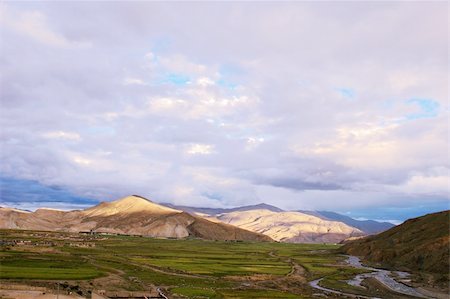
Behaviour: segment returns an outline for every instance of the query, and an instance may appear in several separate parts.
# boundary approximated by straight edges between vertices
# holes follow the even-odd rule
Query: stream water
[[[385,286],[391,290],[399,293],[416,297],[421,298],[429,298],[420,293],[415,289],[397,281],[392,277],[394,272],[396,274],[396,276],[402,279],[406,279],[409,275],[408,273],[404,272],[395,272],[390,271],[382,269],[373,268],[362,265],[360,259],[354,256],[348,256],[347,263],[355,268],[362,269],[371,271],[373,272],[356,275],[353,279],[346,281],[350,285],[362,287],[361,283],[364,279],[369,278],[375,278]],[[320,279],[310,282],[310,286],[317,289],[324,291],[341,294],[352,297],[357,297],[351,294],[341,292],[334,290],[329,289],[319,286]],[[362,296],[357,296],[359,297],[370,298]]]
[[[379,299],[381,298],[372,297],[368,297],[360,295],[351,294],[342,292],[339,291],[326,288],[319,285],[320,281],[324,278],[322,278],[309,282],[310,286],[316,289],[330,293],[333,293],[348,296],[346,297],[359,298],[375,299]]]

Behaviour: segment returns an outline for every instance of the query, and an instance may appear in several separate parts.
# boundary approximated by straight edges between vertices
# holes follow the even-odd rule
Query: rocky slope
[[[69,212],[47,209],[39,209],[34,212],[27,212],[4,208],[0,208],[0,228],[13,229],[41,230],[78,232],[83,231],[107,232],[112,233],[140,235],[155,237],[179,238],[192,237],[215,240],[239,240],[262,241],[272,241],[267,236],[230,225],[212,222],[197,216],[193,216],[185,212],[160,205],[139,196],[129,196],[113,202],[104,202],[94,207],[85,210],[67,211]]]

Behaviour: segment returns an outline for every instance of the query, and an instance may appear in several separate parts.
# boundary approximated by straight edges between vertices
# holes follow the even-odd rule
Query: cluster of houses
[[[29,246],[50,247],[56,247],[67,246],[74,247],[91,248],[96,246],[94,242],[64,242],[42,241],[20,240],[13,239],[11,240],[0,240],[0,246],[6,247],[17,246]]]
[[[70,234],[63,232],[60,233],[56,232],[47,233],[49,232],[33,232],[20,237],[25,238],[36,239],[38,238],[42,240],[12,239],[0,240],[0,246],[4,247],[19,246],[30,246],[53,247],[60,247],[64,246],[77,247],[88,248],[96,246],[94,241],[105,239],[101,236],[123,235],[125,234],[118,234],[106,232],[99,232],[91,230],[89,231],[82,231],[77,234]],[[44,240],[51,237],[53,241]]]
[[[24,240],[18,239],[20,240],[12,239],[10,240],[0,240],[0,246],[41,246],[50,247],[57,246],[57,244],[55,242],[51,241],[38,241]]]
[[[4,247],[13,246],[30,246],[53,247],[61,247],[65,246],[86,248],[95,247],[95,242],[92,241],[104,240],[106,236],[132,236],[132,235],[91,230],[89,231],[81,231],[77,233],[57,232],[31,232],[24,234],[19,237],[24,239],[18,239],[0,240],[0,246]],[[45,239],[51,239],[54,241],[48,241]],[[26,239],[24,238],[30,238],[32,240]],[[33,240],[34,239],[41,239],[39,240]],[[140,234],[139,237],[143,237]]]

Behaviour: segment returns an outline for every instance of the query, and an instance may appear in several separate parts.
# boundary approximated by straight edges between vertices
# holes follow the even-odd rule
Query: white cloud
[[[214,81],[207,77],[200,77],[202,78],[198,78],[196,82],[197,82],[197,84],[204,87],[212,85],[216,84],[215,83]]]
[[[428,203],[426,198],[446,198],[444,182],[449,175],[428,171],[437,167],[448,168],[447,12],[445,3],[382,2],[373,4],[333,4],[317,2],[251,3],[232,4],[132,2],[107,6],[93,3],[65,5],[49,2],[10,2],[2,5],[2,56],[0,138],[2,150],[1,164],[5,175],[65,186],[81,195],[110,199],[131,193],[140,193],[163,201],[173,199],[175,187],[188,188],[190,192],[178,192],[177,200],[193,204],[237,205],[265,201],[285,207],[333,207],[360,208],[394,204],[407,205],[409,201]],[[427,98],[440,104],[439,113],[425,119],[406,119],[406,115],[417,112],[418,106],[404,104],[410,98]],[[336,93],[336,86],[354,90],[355,97],[349,99]],[[382,44],[396,47],[378,47]]]
[[[251,150],[257,147],[266,140],[262,137],[248,137],[246,140],[247,146],[246,144],[246,149],[249,150]]]
[[[186,74],[200,76],[208,72],[208,67],[202,64],[199,64],[191,61],[186,57],[182,54],[173,54],[175,55],[162,56],[158,56],[157,62],[160,66],[168,71],[175,73]]]
[[[209,144],[190,144],[185,152],[191,155],[207,155],[212,154],[214,150],[214,146]]]
[[[92,161],[88,159],[78,156],[74,156],[73,159],[74,162],[80,165],[88,166],[92,164]]]
[[[387,187],[388,191],[394,192],[398,192],[406,194],[421,195],[431,195],[440,196],[447,199],[450,195],[450,176],[448,168],[446,173],[430,175],[420,173],[412,175],[406,182],[400,185]]]
[[[186,111],[187,106],[188,108],[188,104],[185,100],[177,98],[161,97],[157,97],[159,98],[155,98],[149,99],[148,104],[150,111],[154,113],[180,113],[184,114]]]
[[[63,35],[52,30],[48,23],[45,15],[38,11],[29,11],[21,12],[10,9],[4,2],[0,9],[0,23],[14,30],[35,40],[48,45],[58,47],[83,47],[90,46],[90,44],[86,42],[72,41],[67,38]]]

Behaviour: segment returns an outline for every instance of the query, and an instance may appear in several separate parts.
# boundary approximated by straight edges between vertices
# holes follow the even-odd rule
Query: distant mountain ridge
[[[395,226],[394,224],[387,222],[381,222],[373,220],[358,220],[335,212],[327,211],[310,211],[306,210],[286,211],[280,208],[264,203],[232,208],[212,208],[196,207],[177,205],[167,203],[163,203],[163,205],[190,213],[194,213],[203,216],[209,216],[212,221],[221,220],[217,216],[220,214],[232,213],[237,211],[268,210],[274,212],[297,212],[317,217],[325,220],[341,222],[347,225],[355,228],[368,235],[380,233]]]
[[[357,220],[337,213],[324,211],[287,211],[269,204],[261,203],[255,205],[251,205],[233,208],[212,208],[194,207],[169,204],[163,204],[172,208],[184,211],[205,217],[211,221],[228,223],[243,228],[253,231],[263,233],[278,241],[289,242],[300,242],[315,243],[319,242],[336,243],[343,241],[347,239],[380,232],[395,226],[390,223],[383,223],[371,220],[363,221]]]
[[[103,202],[93,207],[84,210],[64,211],[45,209],[39,209],[34,212],[25,212],[7,208],[0,208],[0,228],[7,229],[20,229],[76,232],[87,231],[148,236],[155,237],[178,238],[195,237],[213,240],[238,240],[261,241],[271,241],[270,237],[233,226],[222,223],[215,223],[201,217],[191,215],[188,213],[158,204],[140,196],[129,196],[112,202]]]
[[[320,217],[320,218],[342,222],[350,226],[355,227],[359,229],[368,235],[375,234],[382,232],[391,228],[395,226],[395,225],[389,222],[382,222],[371,220],[357,220],[348,216],[343,215],[335,212],[327,211],[306,211],[298,210],[300,212]]]

